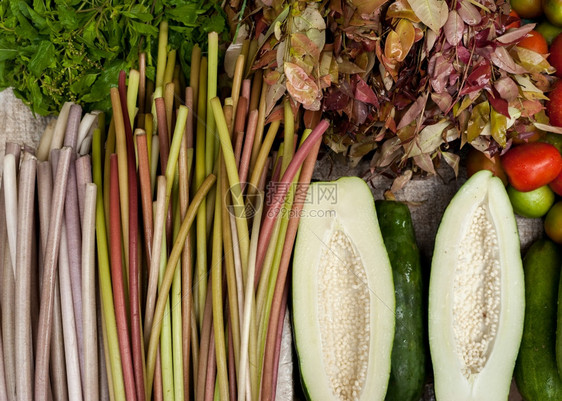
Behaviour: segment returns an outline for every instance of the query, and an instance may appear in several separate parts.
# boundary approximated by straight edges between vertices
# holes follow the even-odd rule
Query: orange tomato
[[[509,14],[509,16],[510,16],[516,19],[505,27],[506,31],[507,30],[511,28],[519,28],[521,25],[521,21],[519,16],[515,10],[511,10]]]
[[[548,45],[545,38],[538,32],[533,30],[528,33],[526,37],[521,40],[518,44],[518,46],[534,51],[541,54],[547,54],[549,50]]]

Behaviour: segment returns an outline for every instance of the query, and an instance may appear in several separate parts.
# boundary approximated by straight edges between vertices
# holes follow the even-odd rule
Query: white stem
[[[3,177],[3,182],[5,202],[6,220],[8,240],[10,251],[14,277],[16,277],[16,263],[17,225],[17,212],[18,208],[17,199],[17,183],[16,162],[14,154],[6,154],[4,158]]]
[[[70,272],[70,266],[68,258],[68,252],[69,252],[66,233],[66,225],[63,221],[60,241],[59,262],[59,278],[64,340],[69,400],[78,401],[82,400],[82,391],[79,356],[78,349],[78,341],[76,335],[76,327],[75,323]]]
[[[99,371],[98,360],[98,342],[96,312],[96,308],[95,263],[95,214],[96,196],[97,188],[95,184],[89,183],[86,187],[83,224],[82,229],[82,300],[83,318],[84,382],[84,389],[85,401],[95,401],[99,400],[99,388],[98,375]]]

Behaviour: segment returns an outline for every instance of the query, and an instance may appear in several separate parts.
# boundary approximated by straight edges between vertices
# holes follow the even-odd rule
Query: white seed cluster
[[[324,365],[331,384],[331,389],[336,399],[344,401],[359,400],[366,378],[368,364],[370,329],[369,325],[370,305],[370,293],[368,288],[366,272],[362,262],[348,236],[342,230],[335,230],[321,257],[319,269],[318,291],[319,297],[318,312],[322,344]]]
[[[460,245],[454,281],[453,304],[453,327],[457,351],[464,364],[463,373],[467,379],[473,374],[479,373],[485,366],[493,347],[500,315],[501,291],[499,251],[496,232],[485,207],[481,205],[477,208],[470,225]]]

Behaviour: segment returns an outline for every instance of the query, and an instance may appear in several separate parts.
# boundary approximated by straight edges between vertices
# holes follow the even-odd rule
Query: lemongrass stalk
[[[58,280],[56,280],[55,286],[53,312],[53,323],[51,339],[50,366],[50,377],[53,395],[54,399],[64,401],[68,400],[68,394],[66,374],[66,365],[64,359],[64,342],[62,332],[62,320],[60,302],[60,293]],[[40,231],[40,252],[42,260],[46,252],[49,232],[49,224],[51,212],[52,188],[53,183],[51,166],[48,161],[38,162],[37,169],[37,185]],[[39,275],[42,279],[44,272],[44,265]]]
[[[77,344],[77,349],[79,360],[79,366],[78,373],[83,375],[84,363],[83,337],[82,297],[81,288],[81,271],[82,267],[81,252],[74,251],[81,249],[81,235],[80,218],[77,187],[75,163],[75,157],[73,154],[69,170],[65,204],[65,236],[60,238],[64,238],[67,242],[68,248],[72,250],[69,254],[64,256],[67,258],[71,288],[71,308],[75,321],[73,322]],[[64,309],[63,311],[63,324],[64,322]],[[61,302],[62,307],[66,306]],[[61,296],[63,295],[61,287]]]
[[[252,230],[252,239],[250,243],[250,254],[248,264],[247,281],[245,282],[244,297],[244,312],[242,320],[242,339],[240,351],[240,364],[238,382],[238,401],[244,401],[246,398],[246,379],[248,371],[250,358],[249,355],[253,350],[249,350],[250,335],[252,315],[252,305],[254,298],[253,294],[254,288],[255,266],[261,219],[263,208],[263,197],[262,193],[258,192],[257,197],[256,210],[256,214],[254,218]],[[258,395],[252,392],[249,400],[253,400]]]
[[[165,71],[164,72],[164,78],[162,84],[163,88],[164,87],[169,83],[173,81],[173,75],[175,67],[176,61],[176,49],[172,49],[168,51]]]
[[[146,114],[141,118],[144,122],[141,127],[141,124],[139,124],[139,128],[143,128],[145,130],[147,137],[147,148],[149,151],[148,155],[149,161],[149,167],[152,163],[152,156],[151,152],[152,148],[153,124],[153,119],[151,114]]]
[[[95,203],[97,188],[93,183],[87,184],[84,211],[84,216],[82,228],[82,259],[83,263],[82,268],[83,322],[84,346],[84,401],[95,401],[100,399],[100,394],[98,377],[99,373],[98,358],[98,339],[96,323],[96,286],[91,284],[95,282]]]
[[[162,318],[172,281],[176,265],[180,257],[188,232],[195,217],[196,212],[199,206],[204,200],[206,195],[215,182],[216,176],[210,175],[202,184],[189,206],[169,258],[166,270],[158,298],[154,316],[154,321],[150,337],[147,355],[147,374],[148,394],[150,394],[152,389],[157,343],[158,345],[162,322]]]
[[[208,356],[206,377],[205,384],[205,394],[204,401],[213,401],[216,393],[215,389],[216,387],[216,360],[215,356],[216,354],[215,350],[214,331],[211,331],[210,335],[209,350]]]
[[[232,137],[233,129],[234,131],[234,111],[233,109],[232,98],[226,98],[224,101],[223,112],[230,136]]]
[[[98,189],[96,199],[96,243],[98,266],[98,277],[101,295],[102,310],[107,340],[107,352],[109,356],[108,373],[111,371],[112,391],[115,401],[123,401],[126,399],[123,375],[118,339],[116,319],[113,298],[108,247],[107,227],[104,206],[104,196],[102,189],[102,161],[101,156],[102,150],[101,135],[100,131],[96,130],[94,136],[92,152],[93,166],[93,179]]]
[[[234,71],[232,87],[231,96],[233,104],[233,115],[236,115],[240,94],[243,77],[244,73],[245,61],[246,60],[243,54],[240,54],[237,58]]]
[[[244,216],[245,207],[240,183],[231,142],[219,99],[215,97],[211,101],[212,108],[215,115],[219,137],[227,172],[236,219],[236,223],[240,245],[240,251],[243,266],[247,266],[248,262],[249,244],[249,232],[246,218]]]
[[[144,122],[145,107],[146,91],[146,53],[142,52],[139,55],[139,78],[138,93],[139,119],[139,128],[145,129]]]
[[[47,157],[50,157],[50,151],[53,149],[60,149],[63,144],[70,109],[73,104],[72,102],[65,102],[62,107],[60,112],[57,118],[56,123],[49,148]]]
[[[259,343],[259,355],[258,360],[260,364],[260,373],[261,375],[263,364],[263,358],[265,351],[266,336],[268,331],[268,327],[270,319],[271,306],[278,274],[281,258],[286,236],[292,204],[293,199],[294,189],[290,188],[281,217],[276,223],[276,227],[279,226],[278,233],[273,235],[269,246],[274,250],[269,274],[265,275],[265,268],[262,272],[262,277],[260,277],[260,284],[263,283],[264,293],[260,294],[263,298],[258,300],[258,306],[261,302],[262,308],[261,313],[258,315],[260,323],[258,345]]]
[[[192,291],[192,274],[191,233],[189,233],[185,243],[181,261],[181,286],[180,290],[182,337],[182,361],[183,399],[190,399],[190,347],[191,327]],[[176,215],[183,219],[185,216],[189,201],[189,165],[191,162],[189,152],[191,149],[191,157],[193,149],[188,147],[189,138],[192,137],[193,125],[193,111],[190,107],[192,103],[192,99],[190,100],[192,93],[191,88],[186,88],[186,105],[189,109],[185,134],[182,139],[178,162],[179,190],[179,203],[180,213]]]
[[[183,135],[184,135],[188,111],[187,107],[182,105],[178,110],[177,118],[168,160],[165,171],[167,180],[166,195],[166,204],[169,205],[177,164]]]
[[[265,138],[263,142],[260,147],[258,155],[253,166],[251,177],[249,183],[248,194],[253,194],[253,192],[258,185],[261,176],[264,169],[265,163],[270,152],[274,141],[277,135],[278,130],[280,125],[280,121],[276,120],[271,123]],[[255,141],[254,144],[255,147]]]
[[[131,340],[137,399],[140,401],[145,401],[144,372],[144,365],[145,365],[143,349],[140,303],[140,268],[138,238],[139,240],[138,217],[138,187],[136,173],[135,153],[132,128],[130,124],[129,113],[126,105],[127,101],[126,88],[126,74],[122,70],[119,77],[119,88],[120,102],[124,118],[127,150],[127,158],[129,205],[129,224],[128,228],[129,234],[129,295],[131,334]],[[133,99],[137,98],[135,93]]]
[[[129,119],[129,123],[132,128],[134,124],[135,115],[137,111],[137,100],[139,91],[140,79],[140,75],[139,71],[134,69],[129,69],[129,78],[127,87],[126,106],[128,111]]]
[[[123,273],[125,278],[125,282],[129,281],[129,199],[128,176],[127,145],[126,140],[124,119],[119,92],[118,88],[111,88],[111,98],[113,114],[113,118],[115,122],[116,148],[117,154],[118,178],[119,193],[120,195],[119,201],[121,225],[121,230],[123,239],[124,257],[124,266]],[[112,213],[110,208],[109,213]]]
[[[154,390],[153,397],[154,401],[163,401],[163,394],[162,373],[160,353],[160,350],[158,349],[157,353],[155,369],[154,382]]]
[[[238,104],[236,110],[234,125],[234,133],[236,136],[243,135],[245,130],[245,126],[248,109],[248,98],[243,96],[238,100]]]
[[[256,39],[252,39],[250,42],[249,46],[247,59],[248,61],[246,68],[245,75],[247,76],[250,74],[252,65],[253,65],[254,60],[257,53],[258,47],[258,42]]]
[[[154,232],[151,252],[152,256],[150,261],[147,293],[146,300],[144,327],[145,347],[147,347],[152,329],[154,314],[154,310],[157,298],[158,280],[158,274],[160,266],[160,255],[162,252],[162,237],[164,232],[165,212],[165,202],[166,180],[165,176],[158,176],[158,182],[157,197],[154,215]]]
[[[109,344],[107,332],[106,321],[104,314],[104,310],[101,306],[101,302],[100,302],[99,311],[97,315],[98,323],[98,327],[100,327],[100,339],[99,343],[101,347],[99,358],[100,362],[99,364],[100,368],[100,385],[101,401],[115,401],[116,399],[114,390],[113,379],[111,372],[111,357],[109,351]],[[102,292],[101,287],[98,289],[100,301],[102,301]],[[96,199],[96,210],[97,208],[97,197]]]
[[[293,157],[294,151],[294,115],[288,98],[286,98],[284,102],[284,149],[282,165],[281,174],[284,174],[289,164]]]
[[[16,366],[15,343],[15,307],[14,303],[15,297],[15,279],[12,266],[9,246],[7,237],[2,245],[4,249],[3,268],[2,295],[2,340],[4,348],[4,363],[6,371],[6,379],[7,391],[10,401],[16,401]]]
[[[247,102],[246,116],[249,109],[249,104],[251,93],[251,83],[252,83],[251,79],[245,79],[242,81],[242,85],[241,96],[242,97],[246,98],[248,103]]]
[[[49,359],[51,340],[56,274],[64,208],[64,201],[71,158],[71,149],[65,147],[60,152],[53,192],[52,210],[49,225],[49,232],[46,250],[44,257],[44,269],[42,281],[40,314],[39,318],[37,352],[35,366],[35,400],[40,401],[47,400],[49,373]]]
[[[160,25],[159,30],[157,59],[155,87],[160,88],[163,86],[166,66],[167,53],[168,37],[168,22],[165,20],[163,20]]]
[[[176,101],[176,107],[180,103],[181,103],[180,99],[180,95],[181,89],[185,87],[185,80],[179,63],[176,63],[174,69],[172,82],[174,85],[174,97]]]
[[[258,283],[257,284],[256,298],[257,312],[260,319],[260,327],[261,327],[268,322],[261,320],[262,315],[263,316],[269,280],[270,278],[276,252],[276,246],[282,230],[281,219],[279,219],[274,226],[273,231],[263,264],[262,272]]]
[[[18,216],[17,237],[16,259],[15,290],[15,334],[16,360],[16,388],[18,399],[30,401],[33,397],[33,346],[31,324],[31,267],[32,238],[34,214],[35,179],[36,171],[36,158],[26,153],[20,169],[17,218]]]
[[[223,169],[219,175],[219,188],[216,192],[214,227],[212,245],[211,276],[212,284],[213,324],[214,333],[218,384],[221,399],[229,400],[228,373],[227,366],[226,345],[224,336],[223,301],[222,283],[223,271],[222,224],[222,208],[223,206],[221,201],[223,192],[220,188],[226,177]]]
[[[76,152],[80,149],[81,145],[87,137],[92,127],[96,123],[97,117],[97,113],[87,113],[81,118],[75,141],[76,142],[72,144]],[[67,143],[65,138],[65,146],[70,146],[72,145]]]
[[[70,271],[69,250],[66,232],[66,225],[63,221],[60,243],[59,258],[59,269],[58,273],[59,277],[62,316],[65,351],[65,357],[67,372],[69,399],[74,400],[82,400],[82,391],[80,361],[78,347],[77,330],[74,313],[72,294],[73,291],[71,282]]]
[[[254,170],[255,163],[259,152],[261,148],[261,144],[264,130],[265,129],[266,107],[266,95],[268,86],[265,82],[262,87],[261,95],[259,99],[257,128],[254,138],[254,141],[252,149],[251,161],[250,166],[250,170]],[[253,109],[251,104],[252,111]]]
[[[104,143],[102,138],[103,132],[99,139],[102,147],[100,150],[100,157],[103,157],[103,169],[99,172],[103,171],[103,175],[99,184],[97,182],[98,188],[102,188],[99,185],[103,183],[103,197],[104,215],[106,227],[109,228],[109,194],[110,172],[110,155],[115,153],[116,145],[115,122],[112,116],[110,123],[105,144],[105,152],[102,145]],[[100,169],[102,168],[100,164]]]
[[[174,397],[177,401],[184,399],[184,378],[183,373],[184,369],[183,362],[184,355],[183,350],[183,333],[182,310],[182,278],[181,259],[176,267],[172,285],[170,298],[171,308],[171,323],[172,327],[171,340],[171,345],[173,353],[173,369]],[[180,205],[178,201],[174,221],[174,239],[177,235],[181,222]]]
[[[252,110],[249,114],[248,121],[245,138],[244,139],[244,145],[243,152],[241,158],[239,170],[240,174],[240,181],[244,186],[247,179],[254,138],[257,126],[258,116],[258,110]]]
[[[122,237],[120,227],[120,198],[119,177],[117,156],[113,154],[110,161],[111,174],[110,191],[110,236],[109,241],[110,249],[111,273],[114,303],[120,354],[121,354],[122,366],[126,397],[128,401],[136,401],[137,397],[134,372],[133,367],[133,360],[129,335],[126,302],[124,279],[123,278],[121,241]]]
[[[271,236],[271,231],[278,216],[278,212],[281,208],[288,190],[289,186],[304,160],[311,150],[316,146],[316,142],[325,132],[329,125],[328,120],[322,120],[315,128],[301,146],[289,164],[280,182],[279,191],[274,195],[273,203],[270,208],[274,212],[266,214],[260,234],[256,267],[256,274],[259,276],[265,255],[265,252]]]
[[[250,111],[254,110],[258,110],[260,104],[260,100],[262,91],[262,70],[257,70],[254,74],[251,87],[251,94],[249,100],[249,109]],[[248,63],[247,66],[251,66],[251,63]]]
[[[150,263],[152,252],[153,225],[152,202],[150,176],[150,171],[147,141],[147,136],[143,129],[137,129],[135,132],[135,137],[137,145],[139,163],[138,164],[138,171],[140,186],[142,213],[142,218],[144,230],[145,250],[147,259]]]
[[[206,204],[204,201],[201,205],[197,213],[196,230],[196,260],[195,285],[194,289],[195,293],[195,297],[194,308],[200,330],[202,326],[202,321],[207,289],[207,234]],[[205,117],[207,110],[207,59],[202,57],[200,65],[199,80],[198,114],[196,134],[196,139],[194,181],[194,189],[198,190],[202,183],[206,175],[205,170],[206,146],[205,133]]]
[[[234,247],[231,228],[231,216],[226,206],[229,202],[228,189],[228,184],[226,178],[226,173],[224,163],[221,163],[221,173],[224,178],[221,182],[221,192],[222,234],[222,238],[224,250],[224,260],[226,272],[227,291],[228,299],[228,310],[229,322],[228,326],[229,338],[229,354],[232,353],[234,366],[238,365],[240,350],[240,323],[239,304],[237,294],[236,270],[234,260],[236,251],[239,259],[239,249]],[[236,391],[228,390],[233,398],[237,392]]]
[[[165,99],[162,97],[155,98],[155,103],[157,119],[157,123],[158,137],[160,148],[160,165],[161,171],[165,171],[167,163],[170,144],[170,140],[169,135],[172,133],[168,129],[166,122],[167,118],[166,111]]]
[[[6,382],[5,377],[4,356],[3,349],[3,345],[1,341],[1,330],[0,333],[0,401],[9,401],[8,396]]]
[[[211,112],[211,100],[217,96],[218,72],[218,35],[215,31],[208,34],[208,70],[207,91],[206,136],[206,148],[205,171],[206,175],[210,175],[213,171],[215,160],[218,154],[218,147],[216,143],[215,130],[215,116],[213,112]]]
[[[317,138],[303,164],[301,170],[299,177],[299,192],[295,194],[295,201],[293,205],[290,221],[288,226],[278,272],[274,295],[271,305],[270,321],[266,340],[263,370],[263,375],[266,379],[262,385],[262,396],[267,400],[275,400],[275,395],[276,381],[278,365],[275,361],[278,360],[279,351],[277,347],[273,347],[276,337],[279,338],[282,332],[282,328],[277,329],[276,325],[279,326],[281,321],[280,314],[283,314],[286,306],[286,283],[292,250],[296,235],[301,211],[303,206],[308,186],[310,182],[321,143],[321,139]],[[304,135],[308,134],[307,130]]]
[[[7,232],[8,241],[11,258],[11,263],[13,270],[13,277],[16,278],[16,259],[17,253],[16,249],[17,243],[17,230],[18,190],[16,163],[16,157],[12,154],[9,153],[4,156],[3,167],[3,183],[5,207]]]
[[[232,253],[234,261],[234,271],[236,279],[236,293],[238,308],[238,314],[237,312],[239,331],[241,332],[243,324],[244,306],[244,291],[245,285],[243,271],[240,256],[239,244],[236,229],[234,216],[230,212],[230,229],[232,241],[233,249]],[[236,366],[240,366],[239,364]]]
[[[171,318],[170,311],[170,304],[169,297],[167,297],[163,314],[159,320],[159,324],[161,325],[160,346],[160,354],[162,378],[163,396],[163,401],[174,401],[174,380],[172,348]],[[166,250],[167,248],[166,235],[162,235],[162,240],[161,251],[159,255],[155,253],[155,257],[159,258],[160,264],[159,263],[158,282],[160,288],[164,277],[167,261],[167,255]]]
[[[209,355],[212,344],[213,335],[212,324],[212,298],[210,293],[207,293],[206,301],[203,316],[203,324],[201,329],[200,344],[200,350],[199,357],[197,361],[198,370],[198,376],[196,376],[196,384],[195,401],[204,401],[206,393],[206,385],[209,361]],[[212,291],[212,283],[210,278],[209,281],[208,286]]]
[[[198,114],[196,101],[199,95],[199,75],[201,59],[201,49],[198,44],[195,44],[192,49],[191,58],[189,85],[192,89],[193,93],[194,104],[194,108],[193,112],[196,116]]]
[[[163,97],[165,102],[166,118],[165,122],[167,126],[167,132],[171,134],[172,132],[172,122],[174,107],[175,85],[173,82],[166,82],[164,88],[164,95]],[[169,143],[172,141],[169,137]]]
[[[40,139],[36,154],[38,161],[45,161],[48,159],[50,151],[50,146],[54,133],[56,124],[56,120],[51,120],[47,125]]]
[[[84,214],[85,200],[85,196],[87,184],[92,182],[92,172],[91,155],[86,155],[77,159],[75,163],[76,177],[77,186],[78,194],[78,200],[80,215],[80,220],[82,223]]]
[[[193,373],[191,378],[193,383],[194,383],[193,390],[190,394],[190,396],[193,395],[196,399],[196,385],[199,372],[198,371],[198,364],[201,359],[200,357],[199,340],[199,335],[195,313],[194,309],[192,307],[191,312],[191,343],[192,365],[192,369]]]
[[[157,171],[159,162],[159,158],[158,156],[160,152],[159,147],[159,139],[156,135],[156,140],[152,140],[152,147],[150,147],[150,172],[151,184],[152,194],[153,196],[156,189],[156,185]],[[147,143],[148,141],[148,135],[147,137]],[[147,145],[148,148],[148,142]]]

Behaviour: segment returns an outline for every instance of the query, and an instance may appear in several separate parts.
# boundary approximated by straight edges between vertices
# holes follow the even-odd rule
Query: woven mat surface
[[[455,178],[451,168],[445,167],[439,170],[439,177],[412,180],[401,190],[395,193],[396,198],[409,203],[417,239],[425,265],[429,266],[433,249],[435,235],[443,212],[450,200],[465,180],[462,168],[458,178]],[[15,142],[35,148],[50,118],[35,117],[23,103],[16,98],[10,89],[0,92],[0,175],[2,170],[4,151],[6,142]],[[314,175],[314,179],[323,180],[334,180],[342,176],[364,176],[368,171],[368,164],[363,163],[355,167],[351,167],[338,156],[325,155],[318,163]],[[542,223],[540,219],[528,219],[517,217],[522,249],[525,249],[542,234]],[[284,359],[287,371],[282,375],[284,384],[278,393],[284,395],[282,400],[289,400],[295,397],[292,390],[286,386],[290,381],[292,367],[290,345],[290,341],[285,344],[287,351],[284,356],[289,356],[288,361]],[[392,180],[382,177],[377,177],[370,182],[375,199],[383,199],[384,191],[390,188]],[[434,400],[433,391],[429,384],[423,400]],[[512,401],[522,401],[514,388],[508,400]],[[290,330],[285,331],[290,335]]]

